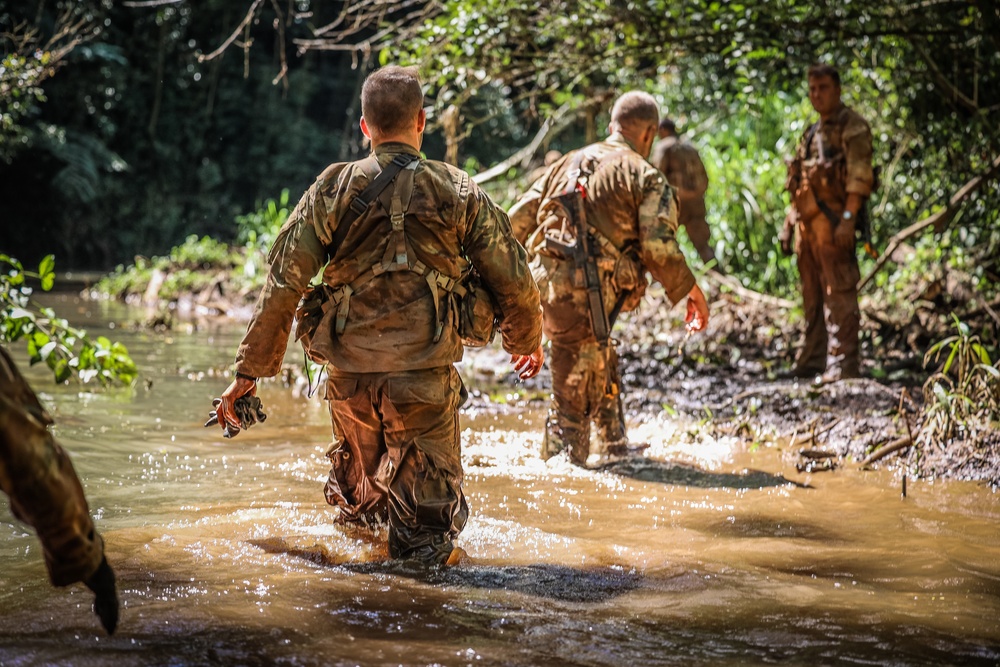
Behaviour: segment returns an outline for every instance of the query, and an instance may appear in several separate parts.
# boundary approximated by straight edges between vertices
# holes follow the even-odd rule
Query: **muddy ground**
[[[888,326],[871,317],[863,317],[862,349],[864,378],[821,384],[808,380],[779,380],[778,374],[791,366],[799,337],[797,315],[770,302],[760,302],[715,288],[710,290],[711,318],[707,331],[687,337],[684,332],[681,307],[670,309],[662,291],[653,287],[638,311],[623,315],[615,331],[624,388],[623,403],[631,423],[650,421],[665,411],[691,417],[698,425],[697,432],[686,435],[694,440],[708,435],[737,437],[746,446],[777,446],[790,450],[801,470],[821,471],[847,465],[858,465],[880,448],[910,439],[921,446],[904,446],[868,465],[889,467],[912,476],[964,479],[1000,486],[1000,431],[995,429],[974,439],[958,437],[945,445],[925,445],[920,439],[924,404],[923,385],[930,372],[922,368],[923,352],[933,337],[947,335],[947,325],[915,335],[905,327]],[[549,386],[546,372],[535,381],[518,385],[513,374],[502,375],[502,382],[521,387],[525,400],[540,400]]]

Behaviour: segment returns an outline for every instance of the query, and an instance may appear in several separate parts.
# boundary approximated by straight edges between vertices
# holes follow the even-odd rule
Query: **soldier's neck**
[[[392,143],[401,143],[412,147],[418,151],[420,150],[422,135],[413,133],[400,133],[391,135],[372,137],[372,152],[381,145]]]

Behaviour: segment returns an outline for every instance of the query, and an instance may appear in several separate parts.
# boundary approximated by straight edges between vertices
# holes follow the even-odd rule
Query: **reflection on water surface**
[[[90,594],[81,587],[55,590],[46,583],[37,540],[0,507],[0,665],[135,665],[570,664],[574,665],[805,664],[997,664],[1000,659],[1000,498],[971,483],[911,483],[905,501],[891,473],[857,471],[850,464],[832,473],[801,474],[774,448],[749,452],[737,442],[700,442],[685,434],[691,425],[666,415],[633,427],[638,438],[651,444],[646,456],[591,471],[576,469],[560,457],[544,463],[537,456],[544,405],[535,404],[523,413],[475,404],[463,418],[467,489],[473,514],[460,540],[473,562],[452,570],[426,570],[387,561],[383,533],[335,527],[322,495],[329,430],[325,406],[271,382],[260,389],[270,419],[231,441],[200,425],[226,380],[215,371],[228,365],[243,327],[220,325],[165,335],[116,330],[140,364],[145,382],[135,389],[92,393],[53,385],[38,368],[28,373],[57,419],[57,435],[72,453],[119,577],[124,605],[119,635],[106,639],[89,611]],[[92,328],[124,314],[70,301],[59,305]]]

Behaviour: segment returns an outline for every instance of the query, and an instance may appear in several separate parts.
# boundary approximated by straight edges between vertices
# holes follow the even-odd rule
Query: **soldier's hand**
[[[241,421],[235,410],[234,404],[237,399],[247,394],[256,395],[256,382],[248,378],[237,376],[221,396],[221,402],[217,407],[217,415],[221,423],[230,427],[234,432],[238,432],[242,427]]]
[[[536,350],[529,355],[511,355],[511,362],[514,366],[515,370],[519,372],[519,378],[523,380],[529,379],[537,375],[540,371],[544,362],[544,354],[541,343]]]
[[[94,613],[98,615],[102,625],[109,635],[114,634],[119,618],[119,601],[116,586],[115,576],[113,571],[104,557],[96,572],[84,583],[96,594],[93,607]]]
[[[840,247],[853,249],[855,245],[855,225],[853,220],[847,220],[841,219],[836,226],[833,233],[834,239],[834,244]]]
[[[709,315],[707,301],[702,291],[696,284],[688,294],[685,321],[687,323],[686,328],[689,332],[698,332],[704,330],[708,323]]]

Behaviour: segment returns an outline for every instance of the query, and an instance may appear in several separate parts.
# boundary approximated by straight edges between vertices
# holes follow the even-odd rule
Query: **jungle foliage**
[[[366,150],[357,127],[359,83],[371,68],[389,61],[418,64],[428,83],[431,124],[424,151],[474,169],[495,164],[532,138],[546,120],[558,125],[541,147],[567,150],[599,137],[615,93],[637,86],[655,93],[703,152],[713,182],[708,201],[720,259],[729,270],[754,289],[787,293],[795,282],[793,264],[776,253],[774,240],[787,201],[782,189],[783,163],[813,114],[805,99],[804,69],[820,59],[842,68],[846,101],[872,121],[884,185],[876,199],[876,243],[932,210],[1000,152],[1000,9],[985,0],[940,0],[915,11],[907,0],[863,4],[846,0],[783,0],[772,2],[554,0],[545,4],[520,0],[385,0],[379,3],[327,0],[177,0],[142,2],[0,0],[0,44],[5,62],[0,77],[0,189],[9,221],[0,246],[34,262],[54,250],[63,266],[104,268],[137,255],[162,255],[191,234],[233,240],[235,218],[287,188],[294,198],[329,161],[356,158]],[[992,185],[973,198],[950,224],[962,231],[953,249],[976,248],[983,279],[997,275],[999,189]],[[494,188],[509,204],[533,163],[517,163]],[[73,76],[57,76],[58,65],[73,67]]]
[[[0,343],[25,342],[30,364],[45,363],[52,372],[57,383],[66,382],[75,375],[83,384],[95,380],[104,385],[118,383],[129,384],[136,378],[137,370],[124,345],[101,336],[93,339],[83,330],[73,327],[50,308],[38,305],[32,298],[33,290],[26,281],[35,278],[43,291],[51,291],[55,282],[55,258],[51,255],[44,257],[36,272],[28,270],[15,258],[0,253]]]

